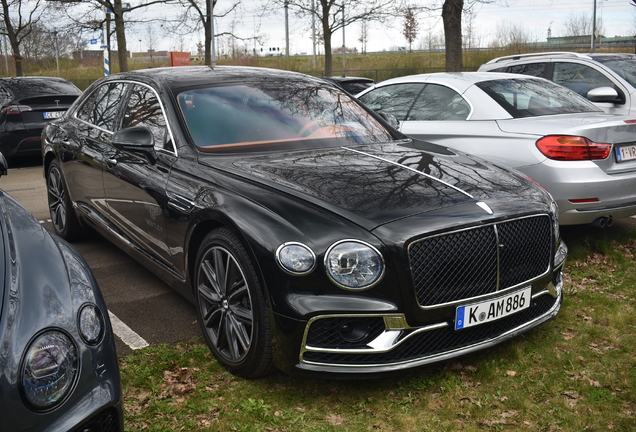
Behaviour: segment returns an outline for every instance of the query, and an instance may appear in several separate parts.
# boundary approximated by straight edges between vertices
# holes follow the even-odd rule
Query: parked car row
[[[67,241],[79,240],[92,228],[139,261],[196,306],[204,339],[219,363],[236,375],[254,379],[277,369],[291,373],[357,376],[402,370],[488,348],[552,319],[561,308],[566,251],[558,224],[611,224],[611,219],[636,213],[636,198],[629,195],[636,177],[636,120],[605,114],[583,97],[545,79],[512,74],[469,73],[420,75],[373,83],[355,99],[339,87],[353,80],[339,79],[337,83],[296,73],[244,67],[184,67],[149,69],[101,78],[80,95],[61,84],[60,95],[39,99],[12,92],[0,113],[30,132],[42,127],[41,148],[50,212],[56,236],[49,234],[11,198],[0,192],[0,240],[5,272],[0,293],[0,393],[0,430],[123,430],[120,386],[113,337],[105,304],[88,266]],[[30,150],[21,137],[16,150],[0,148],[9,157]],[[590,90],[588,99],[612,92]],[[0,154],[0,174],[6,173],[6,160]],[[12,141],[0,134],[0,144]]]

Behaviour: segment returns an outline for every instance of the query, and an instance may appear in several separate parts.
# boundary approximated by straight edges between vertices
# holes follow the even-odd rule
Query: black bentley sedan
[[[0,151],[6,157],[37,155],[41,152],[41,136],[43,128],[49,121],[62,117],[71,104],[77,99],[81,92],[74,84],[62,78],[54,77],[28,76],[26,77],[16,77],[0,78]]]
[[[107,310],[96,282],[86,262],[72,246],[47,230],[24,208],[4,192],[0,190],[0,292],[0,431],[42,431],[123,432],[120,379],[115,346]],[[0,174],[7,174],[6,159],[0,154]]]
[[[562,269],[567,249],[560,239],[557,207],[547,192],[522,174],[449,149],[405,137],[364,106],[321,78],[267,69],[235,67],[181,67],[152,69],[112,75],[94,82],[70,109],[66,118],[50,123],[43,133],[43,157],[51,215],[57,233],[68,240],[80,238],[89,226],[119,246],[194,303],[207,344],[220,363],[237,375],[256,378],[276,367],[286,372],[371,374],[413,367],[490,347],[552,318],[559,310],[562,297]]]

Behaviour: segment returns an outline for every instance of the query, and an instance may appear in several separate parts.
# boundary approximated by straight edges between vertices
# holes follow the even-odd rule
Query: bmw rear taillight
[[[13,115],[22,113],[23,112],[33,111],[31,107],[26,105],[12,105],[4,108],[2,111],[9,115]]]
[[[595,160],[607,158],[611,152],[612,144],[600,143],[596,143],[584,137],[572,136],[547,136],[538,140],[536,143],[537,148],[547,157],[554,160],[574,161],[579,160]]]

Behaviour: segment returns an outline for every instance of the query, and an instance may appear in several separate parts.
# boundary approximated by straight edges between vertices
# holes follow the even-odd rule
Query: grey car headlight
[[[282,244],[276,251],[276,259],[280,267],[287,272],[294,275],[304,275],[309,273],[314,269],[316,262],[316,257],[312,250],[304,244],[291,242]]]
[[[61,331],[51,330],[39,335],[29,346],[23,361],[22,374],[22,385],[23,395],[32,406],[37,409],[45,409],[50,408],[62,401],[72,388],[78,371],[79,363],[77,349],[71,338]]]
[[[104,328],[104,322],[103,317],[99,309],[94,304],[85,304],[81,309],[78,316],[78,325],[80,333],[85,342],[89,344],[97,344],[101,339]]]
[[[346,289],[359,290],[370,288],[380,280],[384,272],[384,261],[382,256],[378,250],[372,246],[357,240],[343,240],[332,245],[327,252],[325,256],[325,266],[328,276],[339,286]]]

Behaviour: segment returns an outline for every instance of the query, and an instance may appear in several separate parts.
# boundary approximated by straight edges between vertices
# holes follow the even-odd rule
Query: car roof
[[[436,73],[413,75],[390,79],[377,84],[373,88],[377,88],[386,85],[402,83],[416,83],[420,82],[437,83],[441,83],[451,85],[458,91],[462,93],[474,84],[479,82],[503,79],[526,79],[543,80],[541,78],[518,74],[485,72],[446,72],[442,73]]]
[[[255,67],[233,66],[183,66],[181,67],[168,67],[144,69],[110,75],[107,79],[130,79],[142,81],[153,81],[171,88],[173,92],[178,93],[184,89],[218,84],[244,82],[259,82],[275,80],[286,81],[299,81],[325,83],[322,79],[295,72]]]
[[[534,61],[538,59],[550,59],[557,58],[562,59],[566,58],[575,59],[579,59],[585,61],[619,59],[636,59],[636,55],[629,53],[588,53],[566,52],[540,52],[538,53],[532,53],[509,55],[495,58],[485,63],[485,65],[504,64],[515,62]]]

